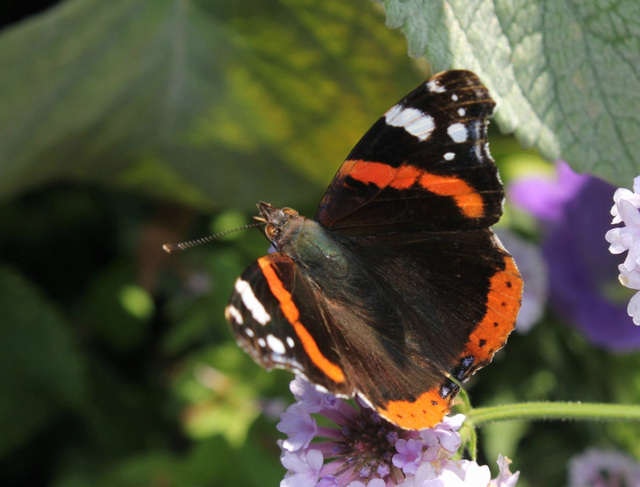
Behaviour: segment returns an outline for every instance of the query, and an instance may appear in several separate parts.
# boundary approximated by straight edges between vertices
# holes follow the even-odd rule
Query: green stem
[[[472,408],[468,413],[468,417],[476,427],[490,422],[516,420],[581,420],[604,421],[640,421],[640,406],[634,405],[564,402],[530,402],[490,407]]]

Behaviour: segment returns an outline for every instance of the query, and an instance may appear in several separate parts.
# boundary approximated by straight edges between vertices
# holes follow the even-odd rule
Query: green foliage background
[[[284,472],[278,461],[276,415],[290,400],[287,372],[265,373],[237,348],[224,323],[223,310],[237,275],[268,246],[258,232],[242,232],[205,247],[169,257],[161,251],[162,243],[200,236],[248,222],[258,199],[293,207],[311,216],[323,191],[349,149],[381,113],[426,77],[428,68],[410,61],[402,32],[386,28],[383,9],[366,0],[153,0],[68,0],[2,29],[0,37],[0,484],[16,486],[277,486]],[[606,27],[588,11],[569,2],[561,25],[550,24],[552,2],[530,2],[541,7],[525,17],[522,8],[483,2],[389,2],[385,3],[389,25],[404,27],[412,54],[426,53],[435,70],[462,66],[477,70],[500,102],[497,121],[548,156],[562,155],[575,165],[628,185],[638,169],[638,116],[623,117],[638,101],[638,38],[631,27],[616,22],[595,37],[611,48],[601,60],[597,45],[563,73],[563,57],[576,59],[550,44],[549,31],[585,46]],[[525,400],[639,401],[638,356],[613,356],[589,347],[580,336],[548,317],[527,336],[515,335],[492,366],[469,384],[475,404]],[[496,425],[481,431],[481,460],[493,464],[498,451],[511,457],[523,476],[522,485],[563,485],[567,459],[589,446],[618,447],[640,456],[636,427],[596,424],[508,424]],[[491,146],[506,178],[537,156],[493,129]],[[600,8],[612,18],[627,17],[631,1]],[[571,88],[587,77],[597,85],[578,95]]]

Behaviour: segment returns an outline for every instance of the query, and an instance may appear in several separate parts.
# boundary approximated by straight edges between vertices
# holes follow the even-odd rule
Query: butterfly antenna
[[[258,221],[253,223],[204,237],[188,241],[177,243],[169,243],[163,244],[162,248],[168,253],[184,250],[210,242],[232,233],[265,224],[263,221]]]

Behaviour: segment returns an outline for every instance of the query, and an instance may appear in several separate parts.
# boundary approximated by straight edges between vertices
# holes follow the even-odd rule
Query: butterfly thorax
[[[286,207],[281,209],[261,201],[258,205],[261,215],[258,219],[266,223],[265,234],[277,250],[286,254],[297,263],[305,268],[331,274],[335,277],[345,277],[348,267],[344,249],[329,233],[330,232],[316,221],[299,215],[297,211]]]

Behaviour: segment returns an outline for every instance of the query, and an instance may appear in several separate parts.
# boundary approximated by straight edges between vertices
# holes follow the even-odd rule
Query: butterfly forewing
[[[466,71],[448,71],[433,77],[395,105],[369,130],[348,156],[324,195],[316,215],[317,220],[344,233],[363,234],[412,230],[441,231],[488,227],[500,218],[503,190],[487,147],[486,126],[495,105],[486,88],[473,73]]]

